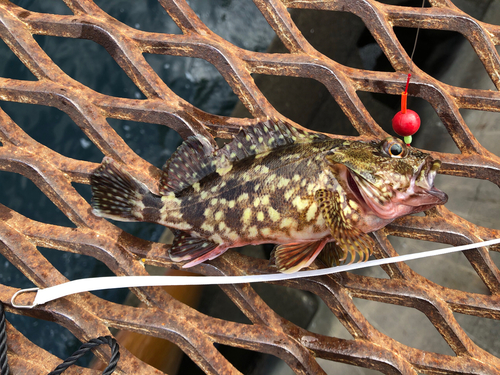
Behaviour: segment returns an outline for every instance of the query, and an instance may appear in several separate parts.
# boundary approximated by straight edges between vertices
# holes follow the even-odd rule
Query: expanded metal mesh
[[[446,0],[430,0],[432,7],[414,8],[390,5],[370,0],[253,0],[289,53],[256,53],[236,47],[208,29],[184,0],[159,0],[183,33],[176,35],[140,31],[117,21],[89,0],[64,0],[74,15],[61,15],[31,12],[4,0],[0,2],[0,37],[36,77],[36,82],[0,78],[0,100],[52,106],[66,112],[104,154],[122,163],[153,191],[157,191],[158,169],[136,155],[108,124],[106,117],[161,124],[176,130],[184,138],[192,134],[229,138],[243,126],[251,126],[268,117],[285,118],[269,102],[256,85],[251,74],[312,78],[324,84],[364,141],[387,136],[359,99],[357,91],[400,95],[412,62],[393,32],[393,27],[423,28],[460,32],[471,44],[496,87],[500,89],[500,58],[494,46],[500,44],[500,27],[475,20]],[[0,284],[0,298],[10,312],[55,321],[68,329],[82,341],[109,334],[112,327],[162,338],[177,344],[206,374],[234,374],[241,373],[216,349],[215,343],[271,354],[283,360],[298,374],[325,374],[315,358],[338,361],[390,373],[414,374],[473,373],[499,373],[500,359],[478,347],[456,321],[453,312],[500,320],[500,274],[486,248],[465,252],[466,257],[489,290],[488,295],[459,291],[435,284],[401,263],[385,266],[387,280],[348,273],[281,283],[288,287],[310,291],[320,297],[354,338],[342,339],[309,332],[278,316],[249,285],[226,286],[223,290],[253,324],[242,324],[206,316],[173,298],[162,289],[150,287],[132,290],[147,307],[139,308],[114,304],[87,293],[71,296],[31,310],[18,311],[10,307],[10,297],[19,289]],[[30,179],[76,225],[76,229],[33,221],[4,206],[0,206],[0,247],[2,254],[40,288],[68,281],[39,253],[37,246],[92,256],[105,263],[116,275],[147,275],[143,263],[176,268],[168,258],[166,245],[138,239],[91,213],[89,205],[72,186],[72,182],[88,184],[90,175],[98,164],[65,157],[31,138],[0,109],[0,170],[18,173]],[[438,81],[414,66],[409,94],[430,102],[459,149],[459,154],[432,152],[433,157],[444,161],[440,173],[488,180],[500,186],[500,159],[485,149],[473,136],[458,109],[500,111],[500,94],[496,91],[457,88]],[[378,72],[347,67],[322,55],[309,44],[292,20],[287,7],[349,12],[362,19],[396,72]],[[203,58],[215,66],[254,118],[221,117],[201,111],[172,92],[144,59],[143,53]],[[148,99],[140,100],[120,98],[100,94],[69,77],[51,60],[33,38],[33,34],[88,39],[101,44]],[[409,347],[375,329],[354,305],[353,298],[368,299],[421,310],[456,354],[451,356]],[[456,245],[499,237],[499,231],[473,225],[441,206],[424,216],[405,217],[375,235],[380,244],[375,257],[397,256],[386,235],[394,235]],[[25,339],[10,325],[8,341],[12,373],[47,373],[61,361]],[[220,258],[192,269],[202,275],[232,275],[271,272],[266,262],[230,251]],[[123,348],[118,370],[126,374],[161,374]],[[104,361],[110,353],[103,349],[97,353]],[[97,371],[80,369],[78,373],[93,374]]]

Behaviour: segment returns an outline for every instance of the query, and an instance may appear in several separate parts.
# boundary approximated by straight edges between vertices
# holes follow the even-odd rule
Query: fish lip
[[[430,190],[427,190],[427,193],[435,197],[439,200],[439,201],[440,202],[435,204],[442,205],[448,202],[448,195],[444,192],[440,190],[433,186],[432,187]]]

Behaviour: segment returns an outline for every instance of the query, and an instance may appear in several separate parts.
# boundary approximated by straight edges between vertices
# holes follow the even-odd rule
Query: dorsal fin
[[[160,181],[160,185],[159,189],[161,194],[166,194],[170,192],[178,192],[190,186],[215,170],[212,167],[210,161],[215,150],[208,140],[202,136],[190,136],[183,142],[167,161],[163,168],[164,173]]]
[[[216,153],[224,154],[230,162],[239,161],[249,156],[263,153],[280,147],[297,143],[305,143],[321,141],[329,138],[321,134],[310,133],[296,128],[289,124],[280,120],[266,120],[268,121],[258,123],[254,126],[243,127],[233,140]]]
[[[233,163],[254,155],[261,154],[278,148],[296,143],[305,143],[316,142],[328,139],[326,135],[311,133],[300,130],[281,120],[269,120],[258,123],[254,126],[243,127],[233,140],[220,149],[215,151],[206,138],[200,136],[188,138],[177,150],[167,162],[163,169],[165,174],[161,181],[160,191],[163,195],[172,192],[178,192],[194,184],[213,172],[223,175],[229,172],[232,168]]]

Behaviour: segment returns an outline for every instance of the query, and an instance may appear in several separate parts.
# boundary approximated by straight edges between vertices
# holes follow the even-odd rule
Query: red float
[[[420,126],[420,117],[415,111],[407,109],[407,92],[411,74],[408,74],[407,82],[406,87],[401,99],[401,110],[393,117],[392,121],[392,125],[395,132],[399,135],[404,137],[405,143],[409,146],[412,140],[411,136],[417,132]]]

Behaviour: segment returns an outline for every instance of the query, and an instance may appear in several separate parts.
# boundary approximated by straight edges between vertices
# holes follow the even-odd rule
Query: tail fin
[[[144,197],[151,194],[145,185],[140,182],[133,177],[110,158],[105,158],[101,166],[96,169],[90,179],[93,196],[92,201],[93,212],[98,216],[120,221],[143,221],[143,211],[144,206],[143,201]]]

